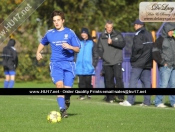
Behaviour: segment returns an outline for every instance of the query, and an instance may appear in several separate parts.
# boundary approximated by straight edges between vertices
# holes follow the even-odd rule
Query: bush
[[[39,62],[38,63],[35,57],[35,56],[30,53],[21,53],[18,55],[19,61],[18,68],[16,70],[17,75],[16,76],[16,80],[19,81],[42,81],[46,82],[49,81],[49,82],[51,81],[50,77],[49,64],[49,54],[44,56],[43,58],[44,59]]]

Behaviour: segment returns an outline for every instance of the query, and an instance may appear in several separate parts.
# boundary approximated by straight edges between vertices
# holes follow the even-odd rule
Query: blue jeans
[[[136,88],[137,86],[138,80],[140,79],[143,88],[151,88],[151,69],[136,68],[132,68],[131,73],[129,85],[129,88]],[[146,105],[150,105],[151,103],[150,98],[152,97],[149,95],[144,95],[144,99],[143,103]],[[127,101],[131,104],[133,105],[135,101],[135,95],[128,95],[127,97]]]
[[[167,67],[168,66],[163,66],[165,67],[160,67],[159,70],[161,83],[160,84],[160,88],[167,88],[168,85],[168,83],[170,88],[175,88],[175,69]],[[163,102],[163,95],[157,95],[155,99],[155,106],[157,106]],[[170,95],[169,98],[171,106],[173,106],[175,103],[175,95]]]

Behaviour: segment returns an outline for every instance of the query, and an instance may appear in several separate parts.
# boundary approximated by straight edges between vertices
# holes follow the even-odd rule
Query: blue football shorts
[[[56,84],[56,82],[61,81],[63,81],[63,85],[66,86],[72,87],[74,82],[75,74],[75,62],[67,61],[62,61],[60,62],[50,62],[50,75],[54,84]]]
[[[16,72],[14,71],[9,70],[11,71],[7,70],[5,70],[4,73],[6,75],[11,75],[9,76],[14,75],[16,75]]]

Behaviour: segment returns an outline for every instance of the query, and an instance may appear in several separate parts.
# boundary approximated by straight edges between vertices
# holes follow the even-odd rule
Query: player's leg
[[[57,95],[57,102],[60,109],[60,111],[65,109],[65,102],[64,95]],[[63,81],[57,81],[56,84],[56,88],[63,88]]]
[[[9,71],[10,75],[9,88],[13,88],[14,87],[15,79],[16,72],[14,71]]]
[[[65,109],[67,110],[70,106],[70,99],[71,95],[67,95],[69,94],[65,95]],[[72,88],[69,86],[64,86],[64,88]]]
[[[69,108],[70,104],[70,96],[72,95],[65,95],[66,99],[65,97],[65,102],[64,106],[65,104],[65,109],[61,111],[62,117],[67,118],[68,116],[67,112],[65,111]],[[73,84],[74,80],[75,79],[72,80],[68,77],[70,77],[69,74],[70,73],[64,72],[65,73],[64,78],[64,88],[71,88]]]
[[[71,95],[65,95],[65,105],[66,111],[70,106],[70,99]],[[67,88],[66,86],[65,88]]]
[[[64,75],[64,88],[72,88],[74,82],[75,76],[74,72],[75,70],[75,64],[70,62],[70,69],[68,66],[66,70],[65,68]],[[70,105],[70,96],[72,95],[65,95],[65,105],[66,109],[68,109]]]
[[[59,63],[55,62],[51,62],[50,65],[50,74],[52,78],[53,83],[56,85],[56,88],[63,88],[63,69],[61,68]],[[57,101],[61,114],[62,114],[64,110],[65,112],[65,102],[64,95],[57,95]],[[66,117],[64,116],[63,116],[61,117]]]
[[[4,88],[8,88],[9,83],[10,79],[10,75],[8,70],[5,68],[4,69],[5,78],[4,83]]]
[[[67,118],[68,116],[66,112],[65,101],[64,95],[57,95],[57,101],[60,108],[60,111],[62,118]],[[59,88],[64,88],[63,81],[59,81],[56,83],[56,87]]]

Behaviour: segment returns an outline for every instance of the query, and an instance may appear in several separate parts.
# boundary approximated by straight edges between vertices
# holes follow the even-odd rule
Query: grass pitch
[[[169,108],[157,108],[153,105],[148,107],[140,107],[138,104],[142,102],[143,96],[136,96],[136,105],[131,107],[127,107],[121,106],[116,102],[112,104],[107,103],[102,100],[104,96],[102,95],[94,95],[91,100],[78,100],[78,95],[73,95],[71,98],[71,105],[67,112],[68,112],[69,116],[67,119],[62,119],[61,123],[52,124],[47,122],[47,115],[50,111],[54,110],[59,111],[55,95],[51,95],[43,96],[44,95],[35,96],[29,95],[31,96],[0,96],[0,132],[174,132],[174,128],[175,117],[174,119],[175,112],[175,108],[167,107]],[[167,97],[166,97],[164,102],[169,103]],[[152,96],[152,100],[155,98]]]

